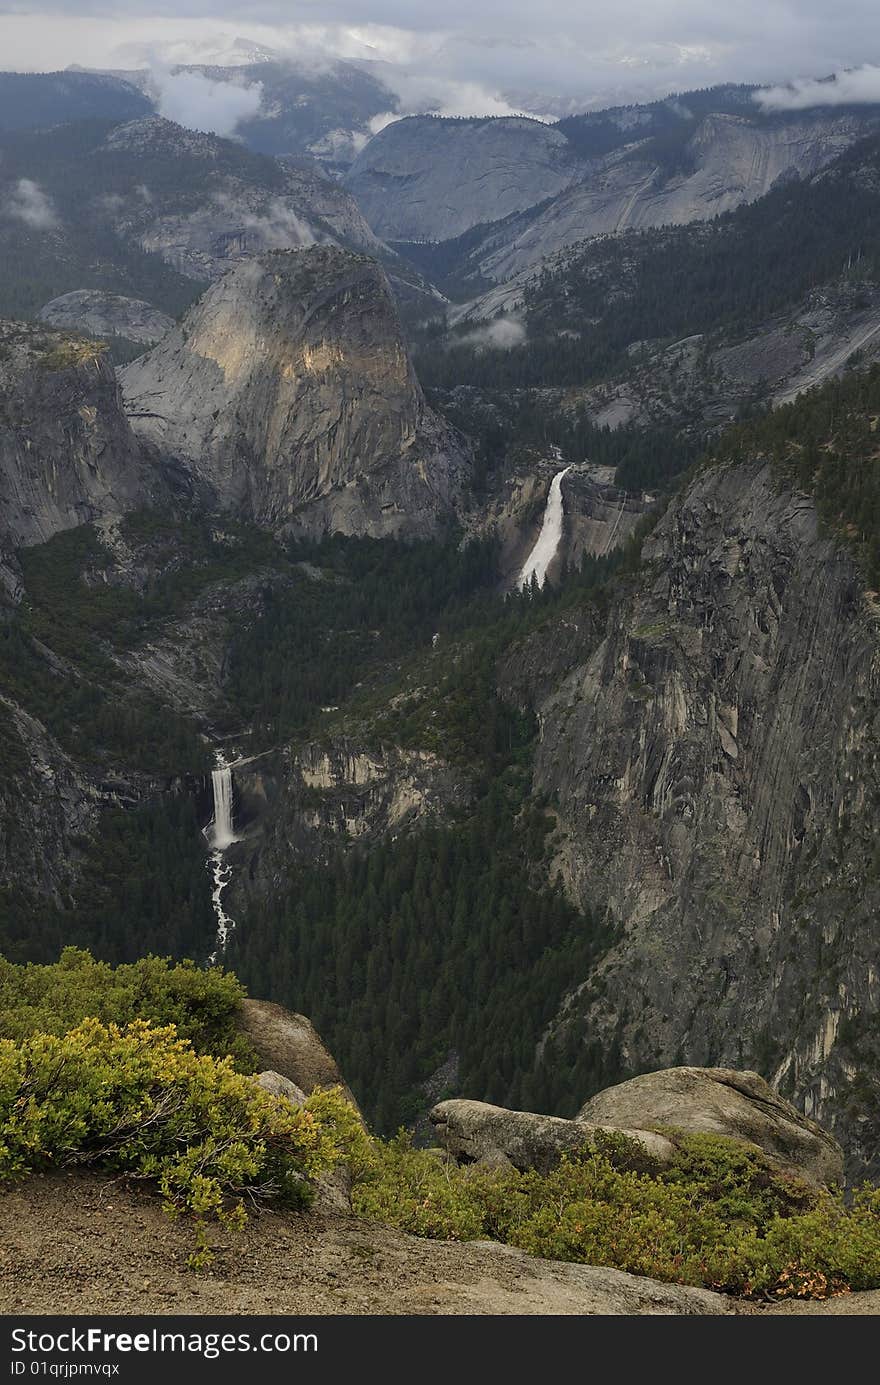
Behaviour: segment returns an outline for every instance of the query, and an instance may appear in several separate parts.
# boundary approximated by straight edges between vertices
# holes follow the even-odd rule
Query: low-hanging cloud
[[[880,61],[880,4],[867,0],[741,0],[734,6],[713,0],[559,0],[536,6],[532,0],[447,0],[441,8],[421,0],[323,0],[293,5],[287,0],[118,0],[111,7],[106,0],[5,0],[0,20],[3,67],[52,71],[72,62],[94,67],[140,67],[151,61],[151,50],[170,68],[183,63],[237,65],[276,55],[305,72],[334,71],[334,60],[369,61],[369,71],[400,96],[401,111],[422,102],[415,83],[423,84],[426,108],[473,114],[498,113],[499,106],[551,116],[658,97],[728,81],[753,83],[773,92],[794,73],[826,74]],[[797,87],[783,89],[790,107],[817,98],[827,105],[828,92],[799,96]]]
[[[20,221],[34,230],[48,230],[56,228],[59,224],[59,219],[52,200],[35,181],[27,178],[21,178],[14,185],[4,204],[3,210],[7,216]]]
[[[242,212],[226,194],[217,194],[214,199],[215,206],[228,213],[242,229],[252,233],[253,250],[298,249],[310,247],[316,243],[316,237],[310,225],[280,198],[272,199],[262,212]]]
[[[517,317],[505,316],[496,319],[458,339],[457,344],[473,345],[477,350],[493,349],[498,350],[508,350],[524,346],[527,340],[527,332],[525,326]]]
[[[866,64],[860,67],[843,71],[827,79],[798,79],[786,84],[763,89],[755,94],[755,99],[765,111],[798,110],[817,107],[880,103],[880,66]]]
[[[197,71],[170,71],[155,67],[151,83],[159,114],[189,129],[224,136],[233,135],[240,123],[255,116],[260,109],[263,93],[262,83],[245,85],[232,81],[216,81]]]

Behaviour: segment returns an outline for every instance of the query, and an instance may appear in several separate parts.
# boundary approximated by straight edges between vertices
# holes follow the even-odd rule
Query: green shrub
[[[116,968],[94,959],[88,951],[65,947],[58,963],[16,965],[0,957],[0,1037],[20,1041],[41,1033],[60,1036],[88,1017],[123,1025],[140,1018],[161,1025],[175,1024],[178,1036],[191,1042],[197,1052],[220,1056],[231,1055],[240,1069],[254,1070],[254,1053],[237,1029],[238,1010],[246,991],[234,975],[219,968],[204,970],[187,961],[179,963],[152,956]]]
[[[880,1287],[880,1191],[865,1188],[848,1208],[840,1195],[822,1192],[774,1171],[761,1154],[722,1137],[677,1134],[677,1153],[670,1166],[649,1168],[620,1137],[598,1137],[593,1145],[566,1158],[549,1174],[456,1167],[435,1153],[414,1150],[404,1136],[374,1149],[372,1159],[358,1168],[353,1207],[362,1215],[393,1223],[415,1234],[456,1240],[495,1238],[541,1257],[608,1266],[664,1281],[703,1286],[751,1298],[822,1297],[851,1290]]]
[[[252,1079],[235,1071],[230,1060],[200,1055],[168,1025],[159,1029],[140,1019],[123,1028],[91,1018],[63,1036],[37,1033],[19,1043],[0,1039],[0,1184],[45,1168],[95,1166],[157,1181],[169,1211],[194,1213],[201,1241],[193,1261],[201,1265],[209,1256],[204,1226],[210,1218],[238,1227],[245,1221],[244,1199],[254,1206],[274,1199],[295,1207],[309,1204],[312,1180],[339,1161],[361,1134],[356,1115],[337,1090],[315,1093],[301,1107],[263,1091]]]

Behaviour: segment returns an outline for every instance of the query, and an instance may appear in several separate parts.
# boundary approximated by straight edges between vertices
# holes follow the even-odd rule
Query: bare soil
[[[714,1294],[662,1285],[610,1270],[536,1260],[508,1248],[482,1243],[445,1243],[408,1236],[395,1229],[343,1215],[267,1213],[252,1217],[243,1233],[215,1235],[215,1261],[208,1271],[191,1271],[185,1263],[193,1248],[193,1226],[165,1215],[155,1191],[95,1174],[57,1174],[29,1179],[0,1196],[0,1310],[8,1314],[454,1314],[715,1313],[729,1311],[725,1300]]]
[[[154,1189],[92,1173],[56,1173],[29,1179],[0,1196],[0,1312],[7,1314],[97,1314],[618,1315],[721,1315],[762,1311],[703,1290],[666,1285],[607,1269],[536,1260],[510,1248],[484,1243],[446,1243],[415,1238],[389,1227],[334,1213],[265,1213],[252,1217],[243,1233],[215,1233],[215,1261],[208,1270],[193,1272],[186,1263],[194,1245],[192,1225],[165,1215]],[[880,1314],[880,1292],[849,1295],[826,1304],[774,1304],[771,1313]]]

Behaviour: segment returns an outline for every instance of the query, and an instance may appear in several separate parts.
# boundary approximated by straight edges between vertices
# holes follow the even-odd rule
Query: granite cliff
[[[880,1002],[873,933],[878,901],[872,809],[878,798],[878,620],[875,597],[866,592],[848,554],[820,532],[813,504],[758,463],[709,469],[674,501],[647,544],[639,583],[618,598],[588,657],[579,655],[553,693],[537,698],[541,732],[534,783],[559,815],[551,874],[561,873],[572,898],[604,907],[617,937],[596,973],[573,990],[555,1025],[556,1038],[578,1034],[617,1048],[622,1066],[634,1071],[669,1063],[752,1065],[773,1074],[781,1089],[815,1118],[833,1123],[865,1160],[872,1162],[871,1136],[859,1146],[871,1102],[857,1080]]]
[[[430,116],[415,116],[392,123],[372,139],[350,168],[344,182],[375,232],[387,240],[443,240],[456,238],[475,226],[521,212],[562,192],[584,169],[562,132],[537,121],[519,118],[448,120]]]
[[[431,533],[451,513],[467,469],[462,441],[427,406],[411,366],[385,275],[375,261],[329,247],[316,247],[300,253],[274,252],[243,264],[214,286],[158,346],[123,370],[121,376],[128,414],[138,434],[187,466],[215,505],[267,526],[378,535]]]
[[[15,548],[43,542],[57,532],[144,504],[162,495],[163,483],[146,459],[122,411],[114,370],[96,343],[25,323],[3,322],[0,326],[0,559],[9,576],[3,580],[8,590],[16,585],[9,566]]]

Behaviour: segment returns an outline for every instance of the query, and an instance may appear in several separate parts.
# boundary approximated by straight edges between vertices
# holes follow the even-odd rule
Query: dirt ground
[[[165,1215],[155,1192],[98,1175],[77,1173],[32,1178],[0,1196],[0,1311],[7,1314],[298,1314],[715,1315],[743,1310],[718,1294],[657,1283],[606,1269],[536,1260],[509,1248],[480,1243],[457,1244],[423,1240],[351,1216],[269,1213],[253,1217],[242,1234],[215,1234],[215,1262],[208,1271],[194,1272],[185,1265],[193,1246],[192,1227]],[[850,1296],[806,1311],[880,1313],[880,1293]],[[786,1305],[784,1311],[803,1311],[806,1305]]]

